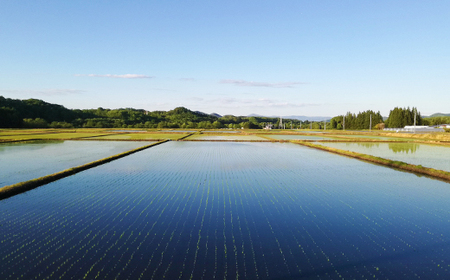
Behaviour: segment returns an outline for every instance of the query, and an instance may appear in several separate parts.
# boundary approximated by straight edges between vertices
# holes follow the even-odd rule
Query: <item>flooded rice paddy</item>
[[[79,141],[39,141],[35,142],[25,142],[9,144],[4,143],[0,145],[0,187],[13,184],[47,175],[103,158],[140,147],[146,144],[141,142],[127,142],[109,141],[97,142],[91,141],[87,142]]]
[[[384,140],[393,141],[391,140],[398,141],[412,141],[416,140],[416,139],[404,137],[389,137],[385,136],[369,135],[354,135],[351,134],[347,135],[341,135],[341,137],[350,138],[364,138],[369,139]]]
[[[193,135],[186,138],[188,140],[194,139],[195,140],[213,140],[211,141],[217,140],[221,140],[219,141],[225,140],[232,141],[247,140],[267,140],[267,139],[260,137],[256,135],[216,135],[200,134],[198,135]]]
[[[408,163],[446,171],[450,172],[450,161],[448,160],[450,157],[450,146],[433,145],[413,143],[322,143],[319,144],[329,147],[361,153],[367,154],[375,156]]]
[[[239,131],[229,130],[215,130],[209,131],[205,130],[201,132],[206,133],[240,133]]]
[[[60,180],[0,202],[0,279],[309,279],[448,279],[450,275],[450,233],[450,187],[446,183],[324,152],[288,143],[246,143],[176,142],[172,141]]]
[[[267,135],[263,135],[265,136],[273,139],[282,140],[328,140],[335,139],[337,138],[323,136],[305,135],[289,135],[273,134],[269,134]]]

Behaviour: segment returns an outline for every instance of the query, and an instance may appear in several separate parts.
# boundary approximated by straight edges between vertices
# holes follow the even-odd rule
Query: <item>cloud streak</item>
[[[232,108],[237,106],[242,107],[265,108],[293,108],[321,106],[323,104],[313,103],[303,103],[289,102],[282,100],[278,100],[266,98],[252,99],[244,99],[238,98],[229,97],[225,98],[221,98],[206,100],[201,101],[206,104],[216,104],[222,107]]]
[[[75,74],[75,76],[80,77],[80,76],[95,77],[117,78],[126,79],[149,79],[153,78],[152,76],[137,74],[124,74],[120,75],[114,74]]]
[[[257,82],[241,80],[224,79],[226,80],[221,80],[220,83],[227,84],[233,84],[237,86],[254,87],[259,87],[280,88],[292,88],[296,86],[297,85],[304,84],[306,83],[296,82],[283,82],[277,83]]]

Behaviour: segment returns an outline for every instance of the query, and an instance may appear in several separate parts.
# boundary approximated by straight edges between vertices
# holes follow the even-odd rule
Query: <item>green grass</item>
[[[124,133],[116,132],[106,129],[80,129],[76,130],[72,129],[68,130],[44,129],[30,129],[24,130],[0,130],[0,142],[22,141],[33,140],[59,140],[82,139],[105,140],[158,140],[165,139],[176,140],[187,136],[190,133],[178,133],[174,132],[170,133],[146,132],[138,132]]]
[[[39,134],[42,134],[60,132],[57,130],[46,130],[46,131],[34,129],[26,129],[28,130],[22,129],[24,130],[0,130],[0,137],[18,135]]]
[[[322,150],[358,159],[374,163],[391,167],[410,172],[427,175],[432,177],[450,182],[450,172],[435,169],[426,167],[419,165],[410,164],[400,161],[396,161],[387,159],[365,154],[333,148],[311,143],[299,141],[290,141],[290,142],[301,145]]]
[[[130,133],[118,134],[96,137],[93,139],[98,140],[113,140],[117,139],[118,140],[146,140],[165,139],[176,140],[189,134],[184,133],[145,133],[139,132],[141,133]]]
[[[51,139],[49,140],[60,139],[72,139],[90,137],[101,135],[103,135],[106,133],[80,133],[76,132],[78,133],[54,133],[40,134],[42,133],[37,134],[11,135],[0,136],[1,141],[2,140],[32,140],[30,139],[37,140],[46,140]]]
[[[243,140],[267,140],[264,138],[259,136],[253,135],[245,135],[233,133],[228,134],[226,133],[215,134],[213,133],[209,133],[205,134],[194,134],[184,139],[187,140],[203,140],[208,141],[208,140],[212,141],[216,140],[217,141],[229,141],[238,140],[236,141]]]

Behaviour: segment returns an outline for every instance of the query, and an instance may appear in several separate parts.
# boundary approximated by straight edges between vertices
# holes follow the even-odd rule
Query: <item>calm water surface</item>
[[[320,136],[301,135],[273,135],[269,134],[267,135],[263,135],[274,139],[285,140],[324,140],[335,139],[337,138]]]
[[[186,138],[189,139],[209,140],[231,140],[229,141],[236,140],[268,140],[261,137],[254,135],[211,135],[204,134],[200,135],[196,135]]]
[[[0,202],[0,279],[163,279],[363,279],[449,279],[450,251],[450,191],[449,184],[336,155],[287,143],[224,143],[168,142]]]
[[[450,146],[429,145],[425,144],[409,143],[319,143],[322,145],[330,147],[362,153],[384,158],[401,161],[417,165],[448,171],[450,172],[450,150]]]
[[[135,142],[105,141],[41,141],[30,143],[0,144],[0,187],[44,176],[106,157],[146,145],[149,143]]]
[[[412,141],[417,139],[411,138],[394,137],[390,137],[371,135],[353,135],[349,134],[347,135],[341,135],[343,136],[351,138],[366,138],[371,139],[386,140],[405,141]]]

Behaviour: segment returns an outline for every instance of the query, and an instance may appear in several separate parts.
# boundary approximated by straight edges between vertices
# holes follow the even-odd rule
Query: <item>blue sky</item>
[[[424,115],[440,112],[450,113],[450,1],[255,1],[7,1],[0,1],[0,96],[17,99],[35,98],[77,109],[130,107],[151,110],[170,110],[179,106],[208,113],[235,114],[331,116],[368,110],[380,111],[386,117],[394,107],[416,107]]]

